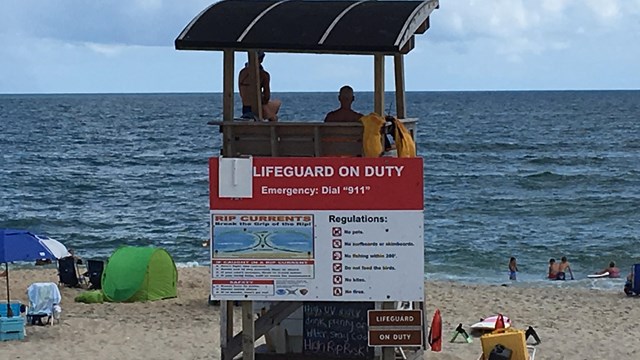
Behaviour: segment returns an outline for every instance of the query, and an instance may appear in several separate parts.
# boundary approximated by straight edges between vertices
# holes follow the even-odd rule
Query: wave
[[[577,156],[558,157],[548,156],[525,156],[524,159],[526,163],[537,165],[562,165],[566,166],[587,165],[599,165],[604,163],[608,160],[606,157],[594,156],[581,157]]]

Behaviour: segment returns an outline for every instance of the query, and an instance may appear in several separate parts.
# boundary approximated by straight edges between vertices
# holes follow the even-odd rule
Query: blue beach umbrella
[[[38,259],[56,259],[54,252],[47,247],[40,237],[25,230],[5,229],[0,229],[0,263],[4,262],[6,270],[5,273],[7,297],[7,315],[12,318],[13,314],[10,305],[9,270],[8,263],[15,261],[34,261]]]

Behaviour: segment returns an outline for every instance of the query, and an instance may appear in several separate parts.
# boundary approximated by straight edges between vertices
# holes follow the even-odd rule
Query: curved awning
[[[332,1],[320,0],[224,0],[210,6],[193,19],[174,42],[177,50],[262,50],[272,52],[298,52],[321,53],[371,54],[375,53],[392,54],[403,54],[410,51],[414,44],[414,35],[423,33],[429,28],[429,14],[438,7],[438,0],[413,1],[337,0]]]

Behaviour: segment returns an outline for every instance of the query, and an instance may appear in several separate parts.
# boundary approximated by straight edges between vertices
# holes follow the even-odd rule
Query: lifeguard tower
[[[415,35],[424,33],[429,27],[429,16],[439,5],[437,0],[416,1],[224,0],[205,9],[190,22],[175,41],[175,49],[222,51],[224,55],[223,84],[223,118],[209,123],[219,126],[223,136],[221,157],[210,158],[212,297],[221,300],[220,338],[222,359],[233,359],[242,352],[243,359],[371,359],[420,358],[425,348],[423,206],[422,158],[363,158],[363,124],[298,121],[239,121],[234,117],[235,57],[236,52],[247,52],[252,79],[257,91],[252,107],[261,119],[258,52],[372,55],[374,59],[374,112],[384,117],[385,59],[392,58],[394,65],[396,117],[403,122],[413,137],[417,120],[407,118],[405,103],[404,57],[415,45]],[[267,353],[255,352],[255,340],[277,327],[284,327],[284,346]],[[233,328],[233,301],[242,301],[242,331],[236,334]],[[255,320],[254,301],[266,301],[272,303],[268,311]]]

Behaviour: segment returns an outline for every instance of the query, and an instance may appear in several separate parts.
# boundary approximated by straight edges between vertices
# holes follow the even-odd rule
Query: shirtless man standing
[[[355,98],[354,96],[353,89],[349,86],[344,85],[340,90],[339,94],[338,99],[340,103],[340,108],[336,110],[329,112],[326,116],[324,122],[357,122],[364,115],[351,109],[351,106]]]
[[[242,118],[252,118],[257,115],[257,111],[253,111],[252,106],[255,96],[255,91],[256,87],[252,84],[248,62],[240,72],[238,82],[240,96],[242,100]],[[281,105],[280,100],[271,100],[270,95],[270,75],[260,64],[260,82],[262,110],[264,119],[271,121],[277,121],[278,117],[277,114]],[[265,57],[265,53],[261,51],[258,51],[258,59],[261,65]]]
[[[575,280],[574,279],[570,266],[570,264],[567,259],[564,255],[561,259],[561,263],[559,264],[558,269],[557,280],[566,280],[566,275],[564,274],[568,271],[571,277],[571,280]]]

